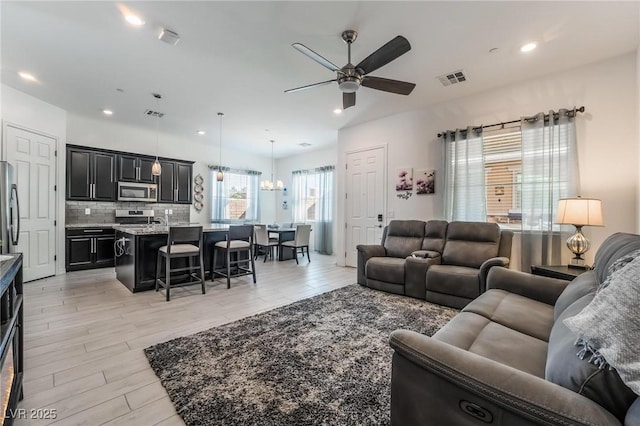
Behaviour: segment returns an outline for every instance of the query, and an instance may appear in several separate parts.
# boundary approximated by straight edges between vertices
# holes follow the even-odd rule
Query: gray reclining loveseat
[[[623,383],[615,369],[590,361],[591,356],[578,357],[577,337],[562,321],[577,314],[595,298],[597,284],[604,283],[610,273],[610,266],[617,260],[640,250],[640,235],[617,233],[608,238],[597,251],[594,270],[585,272],[570,282],[501,268],[491,268],[487,280],[488,290],[473,301],[432,337],[406,330],[398,330],[391,333],[390,344],[395,350],[392,363],[391,420],[393,425],[498,425],[509,426],[532,425],[640,425],[640,398]],[[637,327],[628,323],[626,333],[637,333]]]
[[[484,292],[486,276],[492,266],[508,266],[511,250],[513,232],[501,230],[497,224],[481,222],[448,222],[441,220],[422,221],[414,220],[394,220],[384,229],[381,245],[358,245],[358,283],[371,288],[428,300],[439,304],[461,308]]]

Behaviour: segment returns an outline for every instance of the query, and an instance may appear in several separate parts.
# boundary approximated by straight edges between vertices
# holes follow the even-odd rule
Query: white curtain
[[[307,174],[308,176],[308,171],[294,171],[292,174],[292,187],[291,196],[293,201],[292,206],[292,216],[293,222],[299,222],[303,223],[307,221],[307,214],[306,203],[309,192]]]
[[[318,179],[318,184],[319,192],[317,212],[315,243],[315,249],[318,253],[332,255],[333,239],[333,190],[334,168],[333,166],[319,168]]]
[[[333,232],[334,166],[326,166],[314,169],[296,171],[292,172],[292,214],[294,222],[313,223],[314,250],[322,254],[332,254],[333,240]]]
[[[551,110],[547,116],[542,112],[533,117],[523,117],[521,121],[522,139],[522,218],[521,271],[529,271],[532,264],[562,264],[561,257],[567,232],[554,222],[559,198],[573,197],[579,194],[579,176],[574,117],[576,112],[563,109],[556,113]]]
[[[486,221],[486,206],[485,171],[483,153],[483,140],[481,130],[474,130],[471,126],[465,130],[447,131],[444,136],[445,166],[445,218],[450,221]]]

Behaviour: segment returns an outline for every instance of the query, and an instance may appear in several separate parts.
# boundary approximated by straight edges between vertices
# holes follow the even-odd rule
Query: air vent
[[[455,84],[466,81],[468,79],[463,72],[463,70],[459,70],[443,75],[436,77],[445,87],[450,85]]]
[[[304,142],[302,143],[297,144],[302,147],[308,147],[312,145],[309,143]]]
[[[176,45],[180,39],[179,35],[175,32],[167,29],[163,29],[158,37],[158,39],[162,41],[171,45]]]
[[[159,112],[151,110],[146,110],[145,113],[146,115],[154,117],[162,118],[164,115],[164,113]]]

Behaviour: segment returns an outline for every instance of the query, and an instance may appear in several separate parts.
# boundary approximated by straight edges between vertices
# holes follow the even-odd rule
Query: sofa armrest
[[[551,305],[555,305],[556,300],[564,290],[570,281],[534,275],[518,271],[511,270],[504,268],[492,268],[489,272],[487,278],[487,289],[501,289],[513,293]]]
[[[391,334],[390,344],[394,350],[392,377],[392,408],[391,413],[393,425],[406,424],[471,424],[473,417],[494,418],[501,424],[535,423],[561,425],[620,425],[619,420],[595,402],[577,393],[535,376],[418,333],[406,330],[396,330]]]
[[[425,299],[426,297],[426,274],[429,267],[434,264],[441,264],[441,256],[439,255],[435,257],[420,257],[408,256],[405,261],[405,295],[416,298]]]
[[[436,258],[441,256],[441,253],[431,250],[418,250],[411,253],[412,258],[413,257],[424,258]]]
[[[487,290],[486,279],[491,267],[497,266],[506,268],[509,264],[510,260],[506,257],[496,257],[485,260],[481,265],[479,269],[480,289],[481,294]]]
[[[357,282],[361,285],[366,285],[365,267],[368,260],[372,257],[381,257],[386,256],[386,249],[381,245],[357,245],[358,256],[357,263]]]

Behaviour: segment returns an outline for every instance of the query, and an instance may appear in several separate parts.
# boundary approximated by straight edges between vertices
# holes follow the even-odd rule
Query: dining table
[[[274,228],[268,227],[268,231],[269,235],[277,235],[278,241],[278,261],[289,260],[294,259],[294,250],[283,250],[282,243],[286,241],[291,241],[295,239],[296,228]]]

